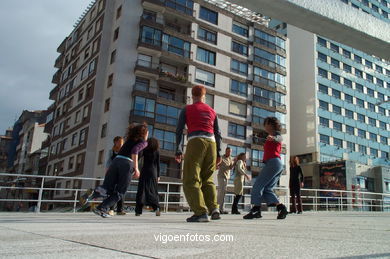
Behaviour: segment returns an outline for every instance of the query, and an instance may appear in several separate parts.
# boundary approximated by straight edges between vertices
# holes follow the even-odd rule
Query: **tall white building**
[[[105,173],[104,166],[108,150],[112,147],[114,136],[124,136],[128,123],[147,121],[151,134],[160,140],[162,180],[177,181],[181,178],[180,166],[174,162],[176,124],[180,110],[190,102],[191,87],[202,83],[207,89],[207,103],[215,109],[218,115],[223,138],[223,150],[228,145],[232,147],[234,155],[245,151],[249,159],[250,169],[255,176],[260,170],[263,149],[261,138],[265,135],[262,124],[264,118],[270,116],[278,117],[284,126],[285,143],[283,149],[283,158],[286,164],[289,141],[288,90],[289,86],[288,43],[285,37],[268,28],[266,19],[248,10],[237,10],[223,1],[183,0],[98,0],[92,4],[71,33],[58,48],[60,54],[55,64],[58,69],[52,80],[56,85],[49,97],[55,102],[53,108],[53,119],[50,123],[51,139],[47,170],[48,175],[103,177]],[[81,187],[81,181],[57,181],[56,187]],[[287,185],[285,175],[280,184]]]

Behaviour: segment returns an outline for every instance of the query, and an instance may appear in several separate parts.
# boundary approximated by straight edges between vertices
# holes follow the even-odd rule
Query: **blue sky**
[[[56,51],[57,47],[72,30],[75,22],[92,0],[1,0],[0,17],[0,116],[0,135],[2,135],[8,127],[12,126],[23,110],[36,110],[45,109],[53,102],[48,99],[50,90],[55,86],[50,82],[55,71],[54,62],[59,55]]]

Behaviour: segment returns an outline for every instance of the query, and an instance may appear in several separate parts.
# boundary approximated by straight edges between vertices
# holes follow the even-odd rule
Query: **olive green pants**
[[[213,174],[216,168],[216,160],[217,156],[216,147],[216,143],[206,138],[193,138],[188,142],[184,158],[183,181],[183,188],[188,204],[196,216],[201,215],[211,211],[216,208],[218,208],[216,191],[216,187],[213,181]]]

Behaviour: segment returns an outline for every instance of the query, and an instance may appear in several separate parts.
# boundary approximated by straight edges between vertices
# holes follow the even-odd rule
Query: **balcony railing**
[[[193,16],[194,11],[193,8],[190,8],[182,4],[178,1],[174,0],[160,0],[164,5],[171,8],[188,15]]]
[[[285,86],[274,81],[257,75],[254,75],[254,81],[273,88],[280,88],[284,90],[286,90],[286,86]]]
[[[279,107],[283,109],[286,109],[286,105],[282,103],[276,101],[276,100],[260,96],[253,95],[253,101],[257,102],[273,107]]]
[[[52,83],[57,84],[61,83],[60,82],[61,76],[62,71],[60,70],[59,70],[53,75],[52,82]]]
[[[283,53],[285,53],[285,49],[281,48],[275,44],[263,39],[258,37],[254,37],[254,41],[259,44],[271,49],[279,51]]]
[[[263,125],[265,118],[266,117],[262,117],[255,115],[252,116],[252,121],[253,123]],[[282,128],[284,129],[286,128],[286,124],[285,123],[281,123]]]
[[[189,78],[189,74],[185,73],[179,73],[173,74],[173,73],[161,70],[160,71],[160,77],[164,77],[168,78],[173,81],[184,83],[187,83]]]
[[[258,56],[254,56],[254,61],[258,63],[272,68],[282,70],[280,71],[286,72],[286,68],[281,65],[269,60]]]

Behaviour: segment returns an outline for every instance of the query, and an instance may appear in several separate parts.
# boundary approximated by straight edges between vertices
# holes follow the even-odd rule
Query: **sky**
[[[23,110],[44,110],[54,101],[49,100],[49,92],[55,85],[51,83],[52,77],[56,70],[54,63],[59,54],[56,50],[65,37],[70,34],[76,21],[92,0],[1,0],[0,9],[0,135],[3,135],[8,127],[12,126]]]

